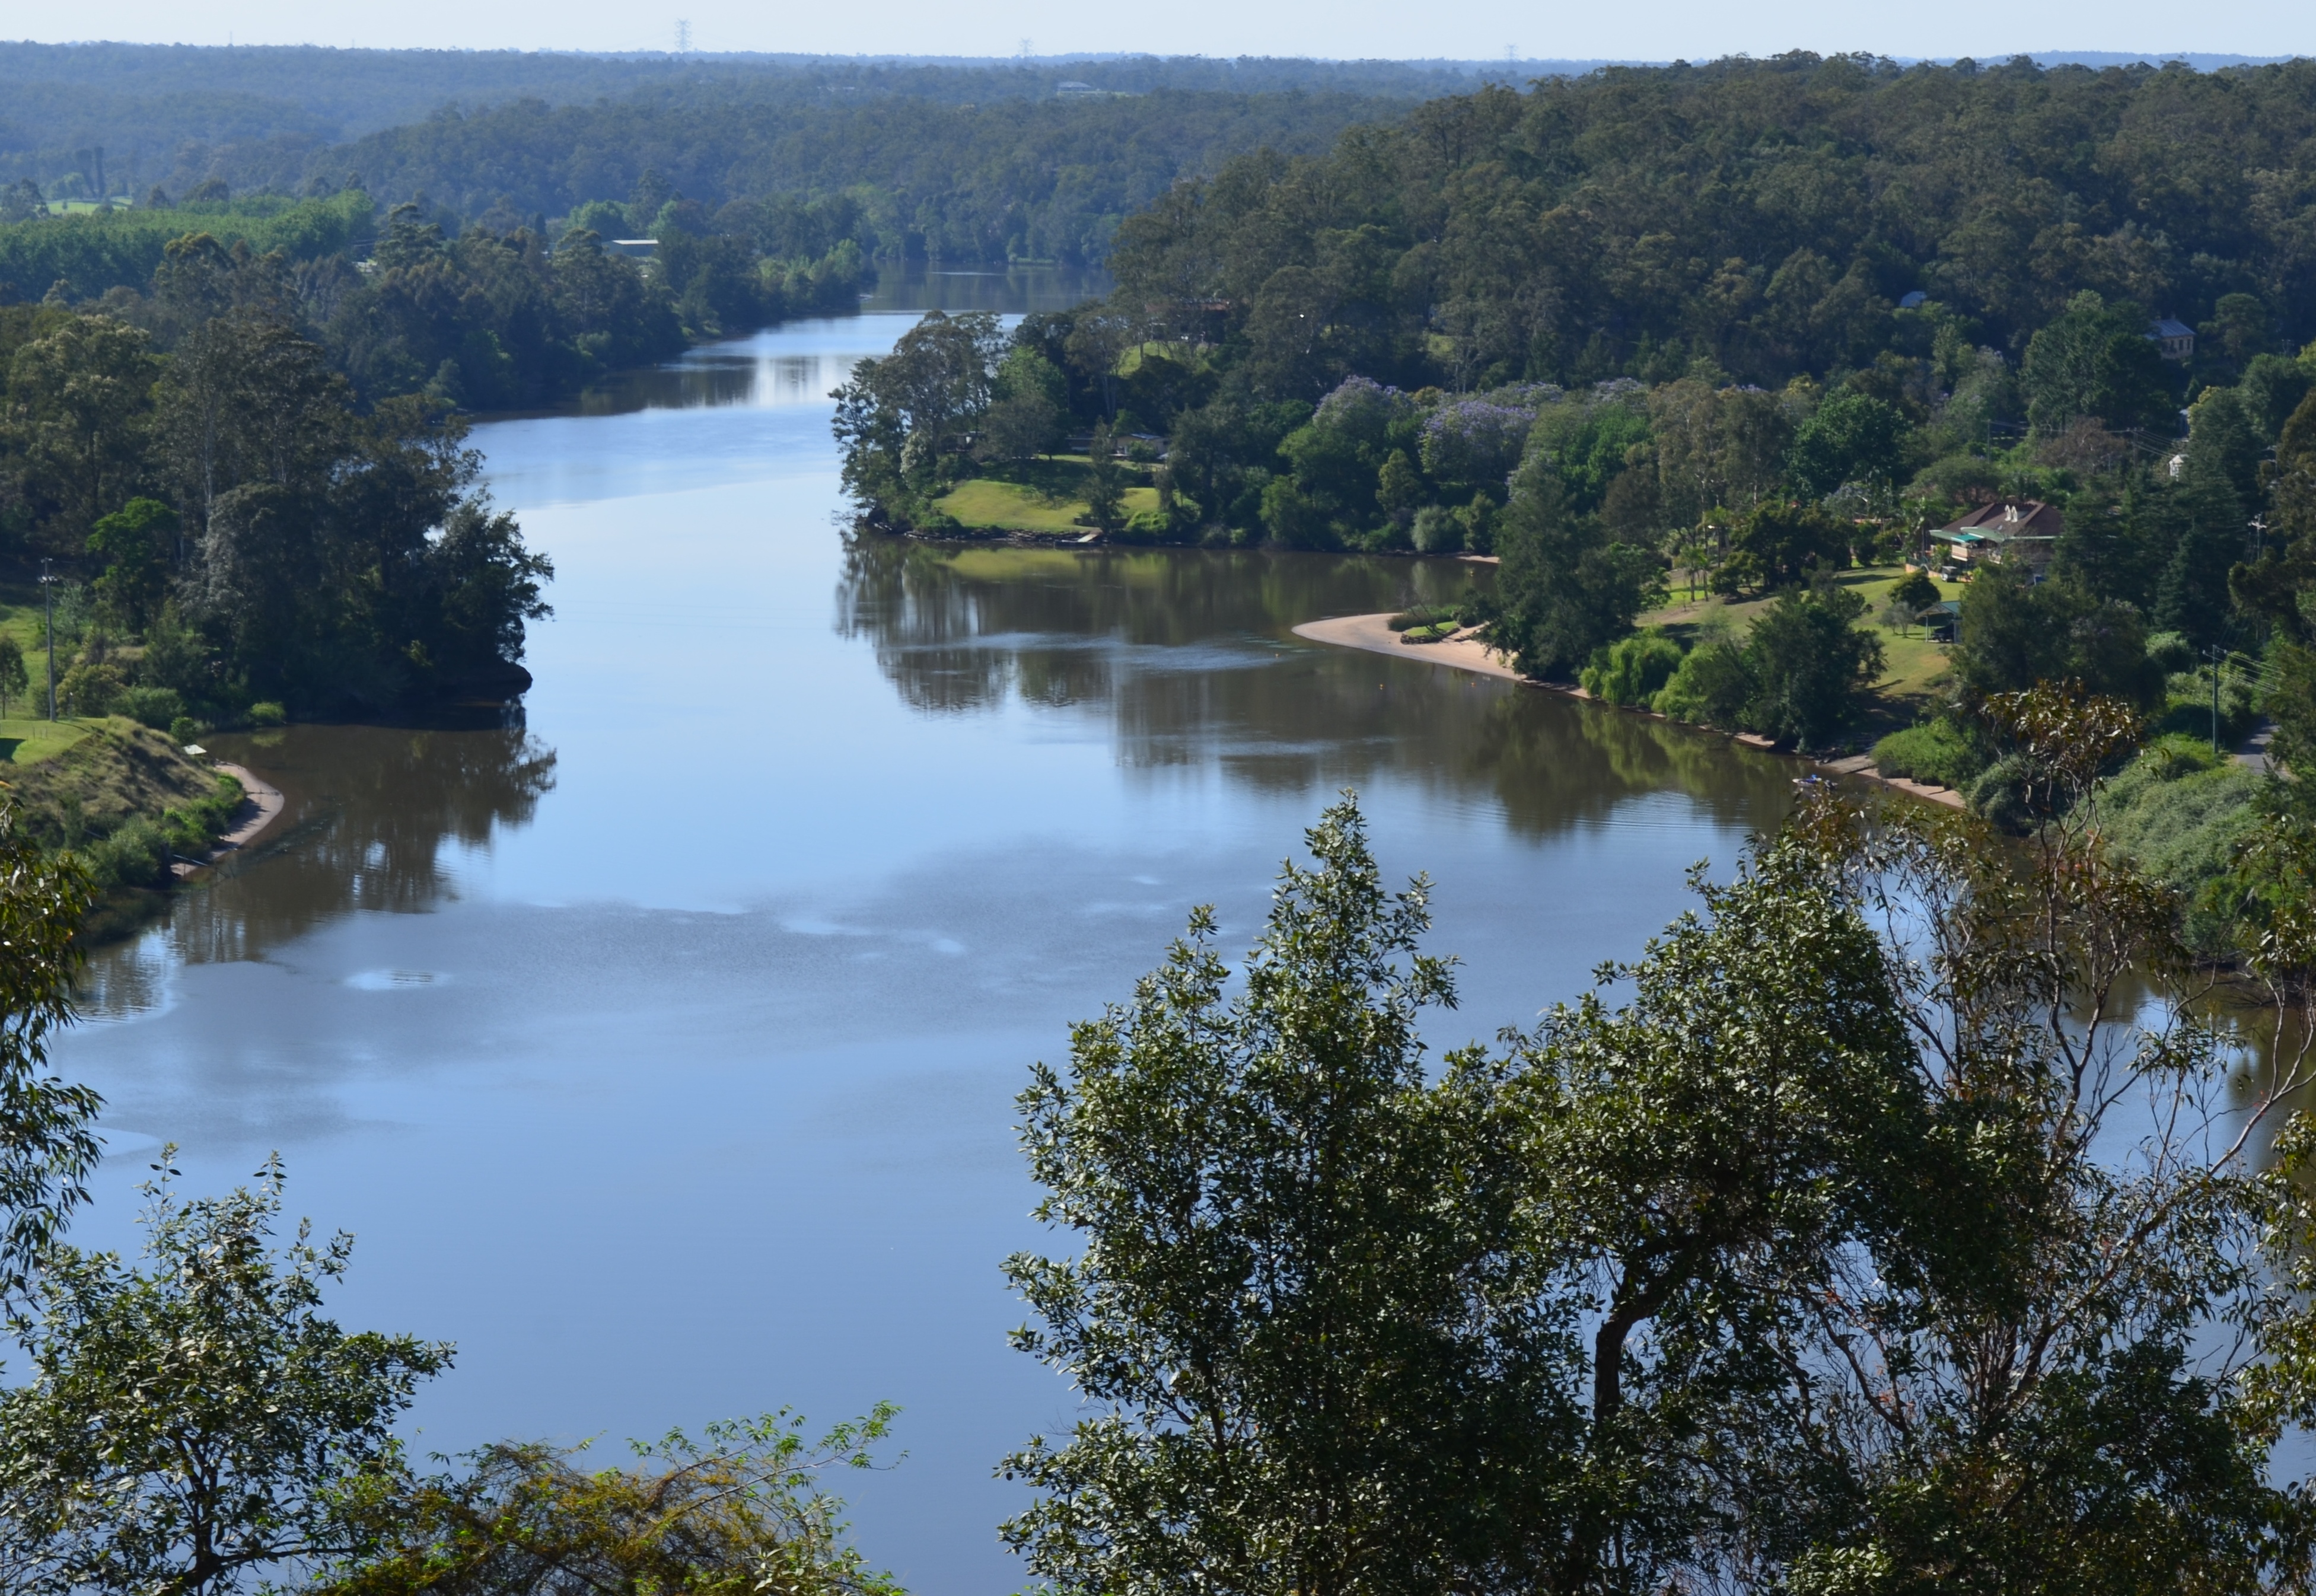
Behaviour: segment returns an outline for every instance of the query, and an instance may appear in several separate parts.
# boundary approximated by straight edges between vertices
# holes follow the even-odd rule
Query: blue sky
[[[882,0],[876,5],[799,4],[793,0],[669,0],[660,10],[623,0],[558,0],[557,4],[420,0],[340,11],[305,0],[95,0],[70,6],[24,8],[0,32],[45,40],[106,39],[158,42],[603,49],[668,49],[682,17],[697,49],[1011,56],[1028,40],[1036,53],[1127,49],[1177,54],[1474,58],[1502,57],[1509,47],[1525,58],[1696,58],[1795,49],[1991,58],[2021,51],[2120,50],[2316,54],[2316,6],[2301,0],[2254,0],[2222,7],[2185,7],[2148,0],[1937,0],[1908,7],[1805,0],[1739,5],[1722,0],[1630,0],[1618,4],[1525,4],[1519,0],[1463,0],[1444,6],[1396,0],[1180,0],[1139,7],[1087,5],[1083,0],[1019,0],[1004,6],[961,5],[948,0]]]

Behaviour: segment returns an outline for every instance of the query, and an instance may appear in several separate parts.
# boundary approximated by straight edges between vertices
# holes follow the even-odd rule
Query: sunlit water
[[[106,1092],[114,1151],[79,1239],[124,1242],[152,1148],[175,1139],[187,1187],[217,1190],[283,1151],[294,1210],[360,1235],[353,1277],[334,1299],[344,1322],[456,1340],[459,1360],[413,1415],[422,1448],[452,1450],[503,1435],[613,1439],[791,1404],[823,1421],[898,1401],[904,1464],[846,1484],[868,1553],[929,1596],[999,1596],[1023,1583],[993,1528],[1021,1499],[991,1470],[1010,1447],[1071,1419],[1070,1391],[1003,1344],[1021,1314],[998,1273],[1009,1251],[1046,1245],[1010,1128],[1029,1064],[1064,1055],[1066,1023],[1126,994],[1198,902],[1214,902],[1234,947],[1259,924],[1274,868],[1338,788],[1359,789],[1387,869],[1434,877],[1438,948],[1462,955],[1462,1007],[1430,1030],[1445,1045],[1525,1023],[1677,913],[1691,861],[1720,861],[1788,803],[1790,766],[1699,735],[1434,667],[1302,643],[1293,623],[1459,592],[1474,570],[1451,562],[1206,553],[949,549],[844,540],[825,394],[855,358],[886,348],[912,317],[874,307],[858,318],[792,325],[625,382],[580,413],[481,427],[494,490],[558,567],[522,730],[308,727],[218,744],[280,781],[293,807],[277,843],[95,964],[89,1021],[58,1049],[63,1066]],[[1028,308],[1018,282],[947,287],[956,303]]]

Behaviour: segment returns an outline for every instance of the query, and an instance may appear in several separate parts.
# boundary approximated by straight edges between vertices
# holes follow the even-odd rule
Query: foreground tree
[[[2234,1592],[2305,1588],[2315,1523],[2303,1491],[2268,1477],[2282,1426],[2316,1417],[2316,1314],[2270,1281],[2309,1283],[2316,1207],[2293,1175],[2253,1169],[2258,1141],[2309,1079],[2305,1043],[2232,1070],[2177,938],[2178,905],[2105,846],[2098,780],[2142,731],[2130,704],[2045,688],[1989,703],[2019,767],[2028,836],[1998,847],[1980,822],[1914,806],[1870,815],[1822,793],[1633,964],[1496,1057],[1465,1051],[1429,1080],[1412,1035],[1417,1013],[1448,995],[1446,966],[1415,953],[1421,898],[1385,899],[1348,804],[1310,834],[1318,869],[1289,869],[1235,997],[1204,915],[1130,1004],[1077,1030],[1068,1072],[1039,1071],[1022,1104],[1045,1217],[1080,1233],[1076,1259],[1015,1258],[1008,1269],[1042,1321],[1016,1340],[1068,1373],[1098,1411],[1059,1446],[1039,1438],[1005,1466],[1043,1493],[1004,1533],[1065,1592],[1592,1592],[1766,1588],[1831,1596],[1960,1592]],[[2251,967],[2285,994],[2316,967],[2316,837],[2296,833],[2242,868],[2264,931]],[[2303,1164],[2314,1137],[2296,1128],[2283,1145]]]
[[[244,1588],[273,1565],[350,1553],[371,1532],[366,1515],[398,1494],[406,1476],[392,1428],[420,1382],[449,1367],[451,1348],[406,1336],[344,1332],[320,1312],[324,1285],[345,1273],[352,1242],[343,1234],[317,1246],[303,1224],[287,1246],[273,1245],[283,1177],[271,1160],[257,1186],[221,1199],[179,1200],[164,1155],[163,1176],[147,1186],[147,1269],[138,1270],[113,1254],[50,1247],[17,1333],[30,1361],[25,1378],[0,1400],[0,1565],[23,1596],[111,1591],[142,1596],[218,1596]]]
[[[675,1431],[655,1443],[631,1443],[637,1467],[589,1471],[578,1466],[579,1452],[533,1443],[501,1443],[468,1455],[467,1471],[424,1481],[408,1494],[380,1502],[378,1542],[333,1566],[311,1588],[312,1596],[497,1596],[503,1592],[683,1592],[690,1596],[901,1596],[889,1576],[871,1570],[846,1540],[840,1502],[820,1483],[833,1469],[874,1467],[874,1447],[887,1437],[895,1408],[882,1404],[870,1414],[808,1440],[802,1419],[785,1411],[752,1421],[712,1424],[699,1440]]]
[[[1307,835],[1315,868],[1287,866],[1235,997],[1206,909],[1127,1004],[1074,1029],[1068,1069],[1038,1068],[1021,1101],[1026,1149],[1047,1196],[1038,1213],[1082,1240],[1075,1258],[1012,1257],[1006,1271],[1042,1323],[1015,1333],[1016,1345],[1067,1373],[1096,1411],[1058,1444],[1038,1437],[1003,1466],[1043,1494],[1002,1531],[1038,1577],[1073,1592],[1416,1592],[1494,1582],[1497,1570],[1549,1563],[1563,1518],[1554,1461],[1575,1433],[1563,1377],[1574,1354],[1574,1325],[1546,1283],[1528,1279],[1516,1241],[1520,1174],[1489,1071],[1469,1059],[1427,1086],[1417,1016],[1454,998],[1449,964],[1415,951],[1426,921],[1424,884],[1387,896],[1348,798]]]
[[[68,1083],[47,1072],[49,1039],[75,1018],[69,993],[83,956],[76,939],[92,898],[91,883],[77,861],[51,857],[18,832],[13,806],[0,802],[0,1304],[25,1290],[33,1264],[62,1231],[71,1211],[86,1195],[83,1182],[102,1153],[93,1125],[102,1101],[91,1088]],[[19,657],[13,686],[22,691],[22,669]]]

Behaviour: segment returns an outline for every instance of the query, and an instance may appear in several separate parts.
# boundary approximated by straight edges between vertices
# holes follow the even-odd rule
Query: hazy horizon
[[[1357,1],[1326,9],[1251,8],[1198,0],[1158,13],[1099,14],[1053,0],[1029,0],[996,18],[913,0],[871,11],[767,11],[732,0],[683,0],[655,13],[584,0],[555,7],[459,5],[424,0],[326,23],[308,6],[286,0],[247,0],[236,5],[163,4],[161,0],[94,0],[94,4],[25,20],[22,42],[274,45],[647,54],[673,49],[683,24],[696,54],[759,53],[958,60],[1126,54],[1288,57],[1328,60],[1584,62],[1697,60],[1801,49],[1929,60],[2109,55],[2156,59],[2201,56],[2267,59],[2316,52],[2316,9],[2265,0],[2183,23],[2175,8],[2124,0],[2096,15],[2051,0],[1972,1],[1914,14],[1862,16],[1829,0],[1795,0],[1740,13],[1691,0],[1542,14],[1506,0],[1478,0],[1445,14]]]

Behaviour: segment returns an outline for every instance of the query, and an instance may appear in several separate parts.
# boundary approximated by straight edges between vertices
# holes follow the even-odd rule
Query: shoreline
[[[281,790],[241,764],[214,760],[211,768],[239,781],[244,792],[243,807],[255,811],[211,841],[201,859],[195,860],[178,856],[170,865],[171,874],[182,883],[197,871],[212,868],[227,855],[244,850],[275,823],[286,810],[286,798]]]
[[[1436,644],[1410,645],[1389,629],[1390,612],[1324,618],[1292,627],[1292,634],[1305,640],[1413,660],[1501,680],[1626,713],[1680,725],[1766,752],[1777,752],[1772,740],[1753,734],[1732,733],[1684,722],[1633,706],[1606,704],[1581,687],[1542,682],[1520,675],[1496,651],[1475,639],[1470,628]],[[1786,754],[1826,772],[1870,781],[1920,799],[1957,809],[1965,807],[1961,795],[1954,790],[1879,774],[1869,753],[1825,762],[1799,754]]]

